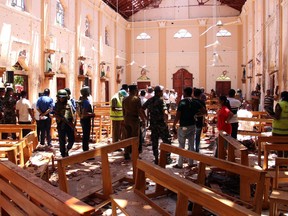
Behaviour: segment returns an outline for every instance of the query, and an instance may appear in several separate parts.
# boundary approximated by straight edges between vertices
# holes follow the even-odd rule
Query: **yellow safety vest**
[[[123,110],[117,110],[113,111],[112,108],[112,100],[115,99],[117,100],[117,104],[116,107],[118,108],[122,108],[122,101],[119,97],[119,94],[118,93],[114,95],[111,100],[110,116],[110,118],[111,120],[118,121],[124,120],[123,114]]]
[[[277,104],[279,104],[282,110],[281,114],[280,115],[280,119],[278,120],[274,119],[272,125],[272,132],[278,134],[288,135],[288,102],[286,101],[281,101]]]

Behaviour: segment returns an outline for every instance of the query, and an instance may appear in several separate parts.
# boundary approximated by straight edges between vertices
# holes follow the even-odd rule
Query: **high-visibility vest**
[[[288,135],[288,102],[286,101],[281,101],[277,103],[281,106],[282,111],[280,115],[280,119],[278,120],[274,119],[272,125],[272,132],[278,134]]]
[[[122,108],[122,101],[119,97],[119,94],[118,93],[114,95],[111,100],[110,116],[110,118],[111,120],[118,121],[124,120],[123,114],[123,110],[117,110],[113,111],[112,108],[112,100],[115,99],[117,100],[117,104],[116,107],[118,108]]]

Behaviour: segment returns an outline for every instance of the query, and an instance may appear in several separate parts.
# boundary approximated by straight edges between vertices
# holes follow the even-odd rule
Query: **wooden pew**
[[[110,102],[93,102],[93,107],[94,109],[100,107],[110,107]]]
[[[38,143],[38,141],[36,131],[31,131],[30,133],[26,135],[22,140],[16,141],[6,140],[5,143],[1,143],[0,146],[0,153],[4,153],[4,157],[7,157],[9,161],[13,162],[15,164],[20,165],[22,168],[29,159],[32,154]],[[21,130],[20,128],[16,130]]]
[[[38,144],[38,140],[37,133],[36,131],[32,131],[23,138],[24,142],[23,153],[24,151],[24,160],[25,164],[24,168],[25,168],[31,165],[31,161],[29,161],[30,157],[31,157],[33,152],[36,148]],[[48,153],[48,152],[45,154],[46,158],[45,160],[42,160],[41,169],[42,170],[39,177],[44,180],[44,176],[47,183],[49,180],[49,174],[50,176],[49,170],[49,166],[51,162],[52,168],[52,170],[55,170],[54,159],[54,153]]]
[[[238,117],[238,120],[241,125],[241,122],[250,122],[254,123],[254,127],[256,128],[256,130],[246,131],[242,130],[238,130],[238,134],[250,136],[260,136],[263,131],[265,126],[272,126],[273,119],[266,114],[268,113],[261,111],[251,111],[252,115],[252,117],[251,118],[247,117]]]
[[[29,129],[33,131],[36,131],[36,126],[37,128],[36,124],[0,124],[0,138],[2,137],[2,133],[15,133],[19,134],[18,137],[19,140],[23,138],[22,131],[22,129]]]
[[[265,182],[265,171],[259,170],[246,166],[239,164],[216,158],[204,155],[173,146],[166,144],[161,143],[160,148],[160,166],[164,168],[166,165],[166,157],[167,153],[172,153],[176,154],[181,155],[186,158],[190,158],[195,161],[199,161],[199,170],[197,179],[197,183],[201,185],[205,185],[206,171],[206,167],[210,166],[215,167],[228,172],[229,173],[233,173],[240,176],[240,199],[234,198],[235,201],[240,202],[251,207],[252,207],[253,211],[260,214],[262,210],[262,206],[263,194]],[[250,184],[256,183],[256,189],[254,197],[250,197],[251,193]],[[156,192],[159,194],[163,193],[163,188],[156,186],[157,190]],[[230,198],[233,199],[233,197]]]
[[[90,215],[96,209],[65,193],[30,173],[20,168],[9,161],[0,162],[0,214],[3,215],[64,215]]]
[[[94,109],[95,116],[94,121],[94,127],[99,127],[99,141],[103,140],[102,139],[102,133],[106,131],[107,137],[111,137],[112,135],[112,123],[110,119],[110,107],[97,107],[95,108]]]
[[[4,157],[1,158],[8,158],[8,160],[17,165],[24,166],[24,153],[23,149],[25,146],[25,142],[24,140],[20,140],[15,143],[16,142],[14,142],[3,144],[0,145],[0,155],[1,153]]]
[[[188,201],[192,201],[194,205],[198,204],[204,207],[210,211],[219,215],[259,215],[254,212],[241,206],[210,190],[204,187],[182,178],[156,165],[137,159],[137,172],[134,190],[127,191],[123,191],[117,194],[111,195],[112,209],[112,215],[116,216],[116,208],[118,207],[126,215],[170,215],[172,214],[162,207],[158,205],[150,199],[151,194],[145,194],[146,186],[146,178],[148,178],[164,188],[174,192],[177,196],[176,209],[174,215],[184,216],[187,215]],[[200,214],[193,209],[193,215],[200,215]]]
[[[270,146],[266,146],[266,152],[265,149],[261,146],[265,143],[269,143],[276,144],[276,143],[280,144],[279,148],[281,149],[284,145],[281,146],[281,144],[288,144],[288,136],[259,136],[257,141],[258,149],[258,165],[261,166],[261,154],[264,149],[264,157],[263,164],[263,168],[265,171],[268,167],[268,155],[270,150],[269,149],[273,150],[277,150],[278,149],[273,149],[274,145]],[[275,147],[277,147],[276,145]]]
[[[248,154],[248,150],[247,147],[246,147],[238,141],[232,137],[228,135],[222,131],[219,132],[218,143],[218,158],[226,160],[225,159],[226,153],[226,149],[224,146],[226,140],[228,155],[227,159],[231,162],[235,162],[235,152],[240,152],[240,163],[243,165],[249,166]]]
[[[89,194],[80,194],[76,196],[80,199],[92,194],[94,194],[104,201],[97,206],[100,207],[110,202],[109,195],[113,193],[112,184],[113,183],[121,180],[125,180],[129,181],[134,182],[135,173],[136,167],[136,161],[138,157],[138,148],[139,138],[137,137],[127,139],[91,150],[67,157],[63,158],[57,160],[57,164],[59,177],[59,186],[62,191],[69,193],[69,191],[66,174],[66,167],[73,164],[82,162],[86,160],[97,156],[101,156],[102,176],[102,186],[96,186],[94,190],[90,189]],[[120,148],[129,147],[127,146],[132,146],[132,157],[133,175],[133,179],[129,179],[125,176],[122,176],[117,179],[112,179],[111,176],[108,158],[108,154],[115,151]],[[102,193],[98,192],[102,190]]]
[[[270,207],[270,215],[279,215],[278,208],[279,204],[288,205],[288,191],[279,189],[279,183],[283,182],[287,183],[288,177],[287,175],[283,177],[283,174],[281,177],[281,172],[287,172],[287,169],[282,171],[280,167],[283,166],[287,166],[288,164],[288,158],[276,158],[275,161],[276,170],[275,177],[275,182],[274,187],[271,194],[269,195]],[[286,210],[285,213],[287,210],[286,208]]]

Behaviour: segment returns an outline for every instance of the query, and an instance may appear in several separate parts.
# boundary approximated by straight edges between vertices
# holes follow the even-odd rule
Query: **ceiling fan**
[[[224,23],[220,20],[217,21],[216,24],[215,24],[211,26],[207,29],[201,34],[199,35],[202,36],[204,35],[213,28],[216,27],[221,27],[229,25],[231,25],[235,24],[240,23],[240,19],[239,18],[235,21],[229,22],[228,23]]]
[[[211,48],[209,47],[218,48],[216,47],[220,46],[228,48],[232,48],[228,46],[226,46],[222,44],[221,43],[217,38],[216,41],[212,43],[205,46],[204,48]]]

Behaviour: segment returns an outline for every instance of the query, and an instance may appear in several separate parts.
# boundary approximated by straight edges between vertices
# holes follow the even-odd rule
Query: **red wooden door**
[[[178,97],[177,98],[177,103],[180,101],[183,93],[183,89],[186,87],[192,87],[193,89],[193,74],[190,73],[185,69],[182,68],[177,71],[177,72],[173,74],[173,87],[177,93]]]
[[[57,91],[61,89],[64,89],[66,86],[65,82],[65,78],[63,78],[57,77]]]
[[[231,81],[216,81],[216,94],[219,96],[223,96],[221,95],[228,96],[229,91],[231,88]]]
[[[139,82],[138,80],[137,84],[138,90],[142,90],[142,89],[146,90],[148,86],[152,85],[151,84],[150,81],[143,81]]]

